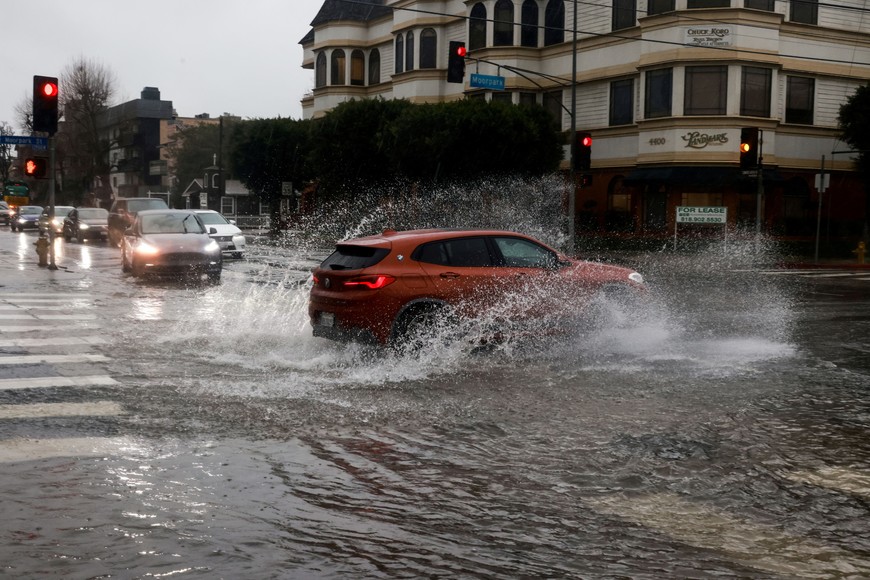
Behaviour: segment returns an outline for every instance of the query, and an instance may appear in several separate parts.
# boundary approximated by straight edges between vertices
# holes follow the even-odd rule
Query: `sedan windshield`
[[[154,215],[143,216],[141,229],[143,234],[168,233],[204,233],[203,228],[193,214],[160,214]]]
[[[106,219],[108,218],[108,211],[103,208],[79,208],[78,214],[80,218],[91,219],[103,218]]]
[[[221,214],[217,213],[208,212],[206,213],[198,213],[199,218],[201,219],[203,223],[208,225],[213,224],[224,225],[229,223]]]

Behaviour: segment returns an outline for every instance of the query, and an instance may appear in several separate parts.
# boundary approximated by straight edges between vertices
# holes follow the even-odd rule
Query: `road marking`
[[[26,314],[0,314],[0,320],[26,320],[33,321],[36,317],[32,315]]]
[[[0,405],[0,419],[26,419],[48,417],[79,417],[116,416],[126,414],[122,406],[116,402],[108,401],[97,401],[90,403],[52,403],[17,405]]]
[[[69,308],[79,308],[89,306],[85,304],[73,304],[69,302],[59,302],[51,304],[35,304],[21,305],[9,303],[0,303],[0,310],[7,311],[12,311],[16,310],[20,311],[41,310],[53,310]]]
[[[52,346],[94,345],[99,345],[106,344],[106,340],[101,337],[49,337],[47,338],[35,338],[13,339],[6,340],[0,339],[0,347],[29,347]]]
[[[65,296],[62,292],[47,293],[17,292],[0,292],[0,299],[24,299],[24,300],[36,298],[69,299],[69,296]]]
[[[845,492],[870,498],[870,473],[861,473],[853,469],[838,467],[824,467],[814,471],[801,471],[780,473],[787,479],[800,483],[806,483],[816,486]]]
[[[28,326],[0,325],[0,333],[23,332],[28,332],[46,330],[46,326]]]
[[[65,376],[38,377],[28,378],[14,378],[0,379],[0,391],[9,390],[37,388],[68,387],[95,386],[115,386],[120,384],[110,376],[104,375],[94,375],[92,376],[77,376],[73,377]]]
[[[870,576],[870,561],[867,557],[791,533],[771,524],[756,523],[745,521],[704,503],[698,503],[670,493],[662,493],[642,496],[618,495],[588,498],[583,501],[599,512],[616,516],[661,532],[685,544],[726,554],[732,560],[742,565],[788,577],[827,577],[834,573],[859,577]]]
[[[60,315],[45,315],[35,314],[34,317],[39,320],[92,320],[96,319],[96,315],[84,314]]]
[[[65,296],[53,298],[23,298],[19,297],[11,298],[4,298],[0,297],[0,299],[12,304],[27,303],[68,303],[73,302],[77,304],[83,303],[84,304],[92,304],[92,300],[88,298],[81,298]]]
[[[145,456],[146,449],[130,437],[114,437],[108,438],[84,437],[82,438],[48,439],[13,439],[0,442],[0,462],[5,463],[32,461],[51,458],[70,457],[89,457],[118,455],[122,453],[126,456],[133,454]]]
[[[31,355],[0,356],[0,366],[11,365],[36,364],[57,364],[70,363],[93,362],[105,362],[111,360],[103,355],[95,354],[52,355],[48,354],[35,354]]]
[[[860,275],[856,272],[848,272],[844,273],[818,273],[811,276],[807,275],[806,277],[831,278],[840,277],[852,277]]]

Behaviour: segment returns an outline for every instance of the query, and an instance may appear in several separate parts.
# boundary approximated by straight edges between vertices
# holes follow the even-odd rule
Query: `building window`
[[[345,63],[346,59],[344,51],[340,49],[332,51],[331,60],[331,76],[330,85],[345,85]]]
[[[494,46],[511,46],[515,43],[513,39],[514,33],[514,6],[512,0],[498,0],[495,5],[494,14],[494,21],[493,42]]]
[[[723,197],[722,193],[681,193],[682,206],[701,207],[710,206],[715,207],[719,207],[723,205]]]
[[[670,116],[672,104],[672,68],[649,71],[646,73],[645,94],[645,118],[654,118]]]
[[[395,45],[395,74],[399,74],[404,72],[403,64],[404,62],[404,39],[403,35],[399,34],[396,38]]]
[[[753,9],[773,12],[775,8],[774,5],[775,4],[774,0],[744,0],[744,7],[749,9]]]
[[[380,54],[378,49],[373,49],[369,55],[368,84],[373,85],[380,83],[380,77],[381,73],[380,68]]]
[[[351,59],[350,84],[354,86],[363,86],[365,83],[365,58],[364,53],[360,50],[355,50],[352,52]]]
[[[562,90],[549,92],[544,94],[543,103],[544,108],[548,111],[559,129],[560,131],[562,128],[562,115],[563,111],[562,104]]]
[[[468,50],[474,50],[486,47],[487,27],[487,13],[486,8],[483,3],[477,3],[472,8],[470,13],[469,30],[469,43]]]
[[[675,0],[649,0],[648,4],[647,15],[654,15],[669,12],[673,12],[675,9]]]
[[[434,29],[430,28],[425,28],[420,35],[420,69],[433,69],[437,67],[437,35]]]
[[[724,8],[730,7],[730,0],[687,0],[687,9]]]
[[[684,115],[725,115],[727,99],[727,66],[694,66],[685,68]]]
[[[512,104],[512,93],[505,91],[492,92],[492,93],[490,98],[491,102],[498,102],[508,104]]]
[[[545,13],[545,22],[544,45],[547,46],[564,42],[565,22],[565,8],[563,0],[549,0],[546,6]]]
[[[785,123],[806,124],[813,124],[814,90],[814,79],[803,77],[788,77],[787,82],[787,86]]]
[[[632,27],[636,25],[636,0],[613,0],[612,11],[612,30],[619,30]]]
[[[744,116],[763,117],[770,117],[771,105],[771,85],[772,73],[771,69],[755,67],[742,67],[741,106],[740,114]]]
[[[791,0],[790,19],[793,22],[805,23],[814,25],[818,23],[818,0]]]
[[[222,196],[220,200],[220,210],[221,214],[226,215],[235,215],[236,212],[235,207],[235,198],[228,196]]]
[[[527,47],[538,47],[538,33],[539,11],[536,0],[525,0],[522,5],[521,12],[521,45]]]
[[[611,126],[632,124],[634,122],[633,113],[633,79],[624,79],[626,80],[615,81],[610,84],[610,104],[609,123]]]
[[[325,52],[320,52],[317,56],[316,61],[315,88],[326,86],[327,82],[327,62]]]
[[[532,106],[537,104],[537,97],[536,93],[530,92],[521,92],[519,95],[519,104],[526,106]]]
[[[605,216],[605,228],[609,231],[619,232],[617,231],[628,232],[633,230],[633,223],[631,201],[631,194],[626,188],[623,183],[623,178],[618,176],[611,180],[608,187],[607,210]]]
[[[405,70],[410,71],[414,70],[415,45],[414,40],[414,36],[413,32],[408,32],[406,36],[405,47]]]

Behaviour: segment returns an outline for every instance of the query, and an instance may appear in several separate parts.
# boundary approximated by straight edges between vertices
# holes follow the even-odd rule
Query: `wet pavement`
[[[645,274],[653,290],[650,302],[613,305],[613,324],[554,339],[512,341],[484,351],[451,342],[408,356],[312,338],[306,319],[307,271],[327,250],[249,246],[250,259],[227,264],[220,286],[141,281],[122,275],[117,250],[100,244],[58,244],[58,271],[36,267],[35,235],[0,231],[0,477],[3,573],[16,577],[343,578],[861,578],[870,576],[870,401],[870,271],[843,264],[821,269],[719,254],[620,256]]]

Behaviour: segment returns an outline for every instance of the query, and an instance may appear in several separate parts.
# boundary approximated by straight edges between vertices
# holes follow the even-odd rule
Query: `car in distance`
[[[14,219],[12,221],[11,227],[12,231],[22,231],[26,229],[38,229],[38,220],[43,211],[43,207],[34,205],[23,205],[19,207]]]
[[[108,226],[109,241],[114,245],[120,246],[126,229],[132,224],[134,219],[139,211],[155,209],[168,209],[166,202],[160,198],[143,197],[141,198],[122,198],[115,199],[109,211]]]
[[[207,275],[211,281],[220,281],[222,269],[222,256],[219,244],[209,236],[209,232],[192,210],[157,209],[139,211],[132,224],[125,232],[122,238],[122,271],[131,273],[136,277],[150,274],[164,276],[198,276]]]
[[[45,206],[38,220],[38,230],[40,235],[48,234],[51,228],[56,233],[62,232],[64,218],[75,208],[71,206],[55,206],[53,219],[49,218],[50,208]]]
[[[109,212],[104,208],[83,207],[74,209],[63,219],[62,230],[62,234],[65,240],[68,242],[75,238],[79,243],[83,243],[87,239],[108,240],[108,218]]]
[[[216,211],[212,210],[194,210],[204,224],[211,231],[213,228],[216,232],[209,235],[220,244],[223,255],[240,259],[244,257],[246,242],[245,237],[233,221],[227,220],[223,215]]]
[[[11,220],[11,211],[7,202],[0,200],[0,219],[5,225],[9,225]]]
[[[629,268],[568,258],[533,238],[516,232],[493,230],[419,230],[401,232],[386,230],[381,234],[343,241],[313,272],[309,301],[309,317],[314,336],[343,341],[352,340],[380,344],[399,343],[413,338],[413,333],[423,331],[435,321],[477,318],[501,308],[504,318],[524,319],[532,323],[541,318],[559,317],[569,305],[591,303],[598,294],[614,292],[645,293],[642,275]],[[513,307],[523,301],[521,309]]]

